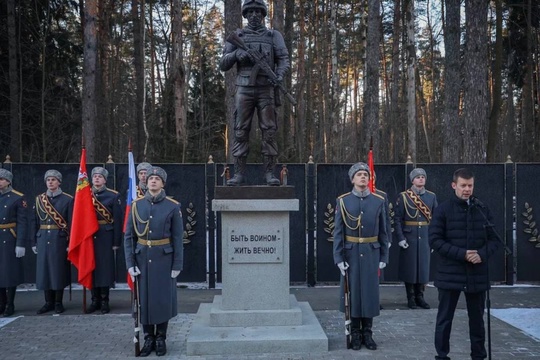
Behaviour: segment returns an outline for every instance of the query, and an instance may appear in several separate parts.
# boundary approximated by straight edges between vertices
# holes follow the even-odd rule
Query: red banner
[[[99,227],[94,207],[92,201],[91,189],[86,170],[86,150],[83,148],[81,156],[79,174],[74,202],[74,207],[70,235],[68,258],[78,270],[78,282],[86,288],[92,289],[92,273],[95,268],[95,263],[93,237],[94,233],[98,231]]]

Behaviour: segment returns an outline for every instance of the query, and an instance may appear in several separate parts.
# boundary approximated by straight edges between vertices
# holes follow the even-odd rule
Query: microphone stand
[[[484,219],[485,221],[484,228],[486,231],[486,237],[485,241],[486,247],[486,273],[487,281],[488,285],[486,293],[487,324],[488,340],[488,359],[491,360],[492,358],[491,343],[491,332],[490,311],[491,307],[490,292],[489,261],[489,255],[487,249],[487,235],[489,230],[491,230],[495,237],[504,247],[506,256],[511,255],[512,252],[508,246],[504,243],[502,239],[495,229],[495,225],[490,222],[485,213],[482,209],[485,209],[485,205],[477,198],[475,196],[472,200],[472,204],[476,207]]]

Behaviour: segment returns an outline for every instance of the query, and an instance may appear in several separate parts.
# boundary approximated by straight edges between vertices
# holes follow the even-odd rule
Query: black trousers
[[[459,290],[454,290],[438,289],[439,295],[439,303],[436,321],[435,338],[435,348],[439,359],[446,359],[450,350],[450,337],[451,329],[456,307],[461,293]],[[471,359],[485,359],[487,356],[485,345],[485,331],[483,315],[484,315],[486,292],[470,293],[464,292],[465,296],[469,321],[469,333],[471,345]]]

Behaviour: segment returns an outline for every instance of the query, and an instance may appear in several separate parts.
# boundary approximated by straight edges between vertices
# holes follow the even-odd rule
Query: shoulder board
[[[142,197],[138,197],[140,198],[133,199],[132,203],[138,202],[146,198]]]
[[[388,194],[387,193],[379,189],[376,189],[376,193],[384,195]]]
[[[386,199],[381,195],[376,193],[372,193],[372,195],[373,195],[380,199],[384,201]]]
[[[343,194],[338,197],[338,199],[342,198],[350,194],[352,192],[348,192],[348,193]]]
[[[11,192],[15,194],[20,196],[24,196],[24,194],[18,191],[12,189]]]
[[[107,190],[115,194],[118,194],[118,191],[108,188],[107,189]]]
[[[63,193],[65,192],[61,193],[71,198],[75,198],[73,196],[67,193]]]
[[[435,193],[426,189],[426,193],[429,193],[435,195]]]
[[[176,200],[168,196],[167,195],[166,199],[176,204],[180,204],[181,203]]]

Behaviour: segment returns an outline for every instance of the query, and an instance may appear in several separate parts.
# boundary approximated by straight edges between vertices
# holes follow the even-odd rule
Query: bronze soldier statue
[[[246,163],[249,150],[249,135],[251,128],[253,116],[256,110],[262,137],[262,151],[264,166],[264,178],[267,185],[275,186],[280,185],[280,180],[274,176],[274,170],[278,153],[276,138],[277,131],[276,104],[279,98],[277,90],[281,85],[284,76],[290,67],[289,56],[282,34],[275,30],[268,29],[264,24],[264,19],[268,12],[267,7],[263,0],[245,0],[242,7],[242,16],[247,19],[248,25],[242,29],[238,29],[229,37],[237,41],[228,40],[225,45],[223,57],[220,62],[220,67],[223,72],[231,69],[236,63],[237,71],[235,101],[234,128],[234,139],[232,147],[232,154],[234,158],[234,177],[226,182],[228,186],[246,185],[247,181],[246,174]],[[265,68],[272,69],[265,72]]]

